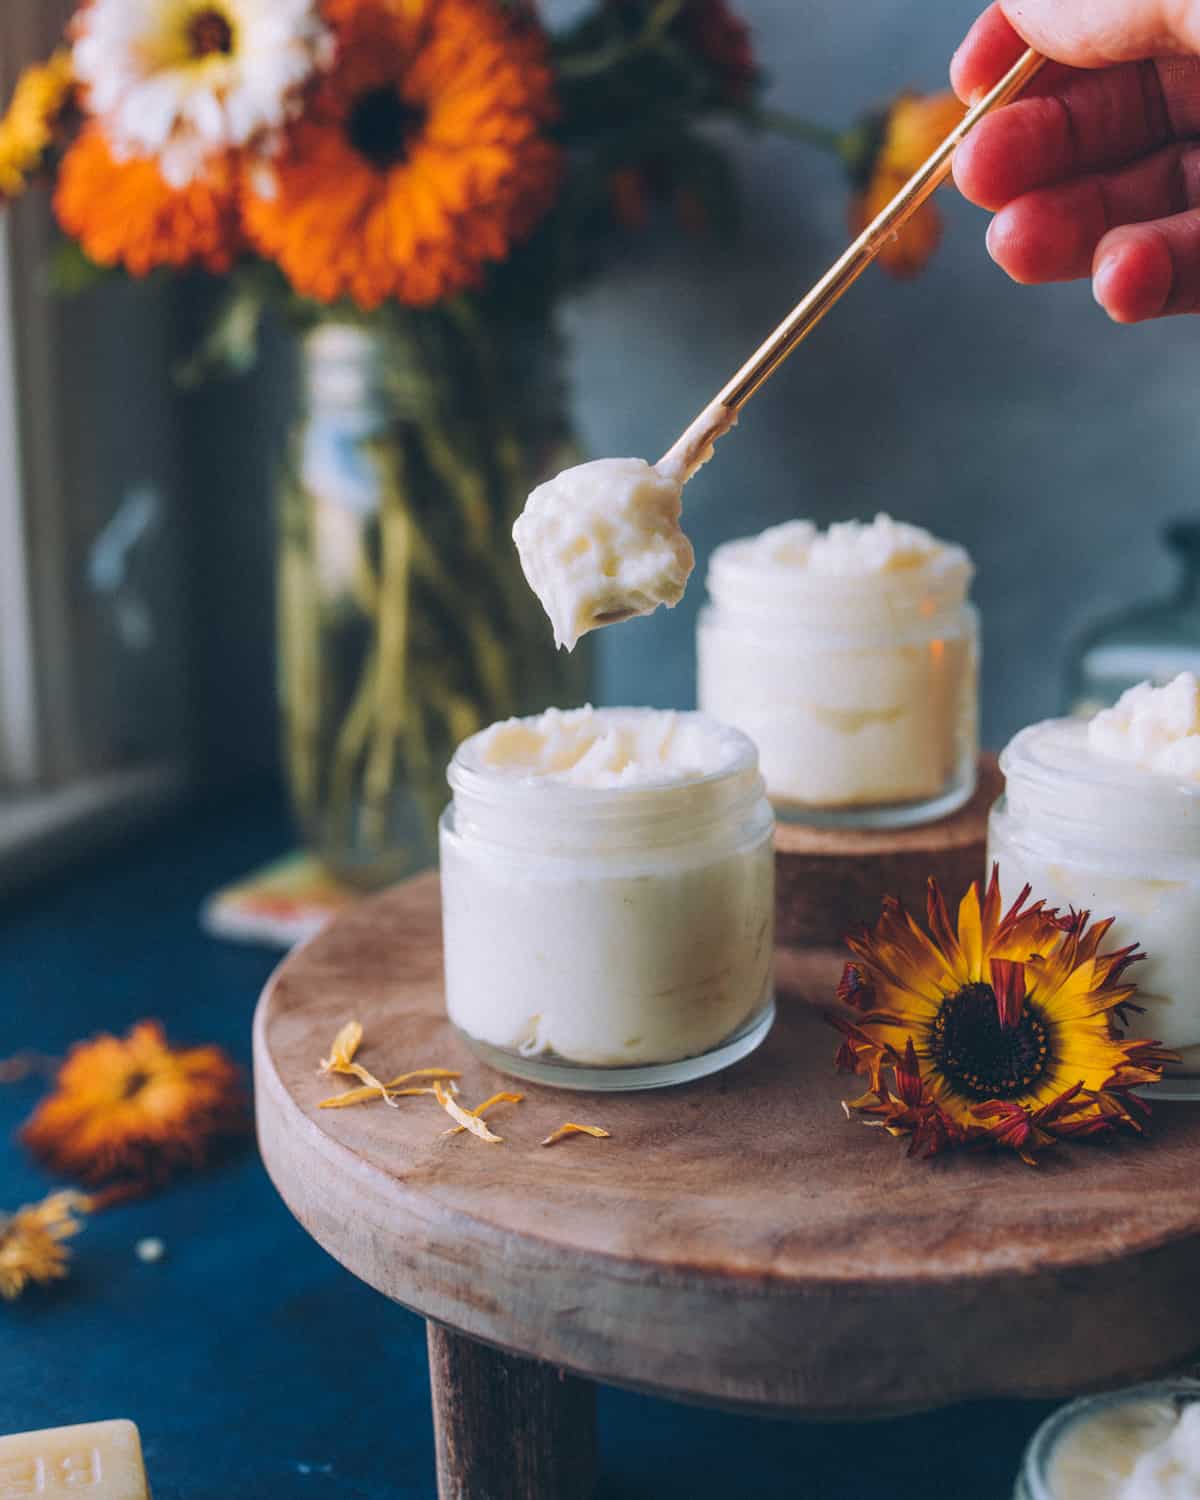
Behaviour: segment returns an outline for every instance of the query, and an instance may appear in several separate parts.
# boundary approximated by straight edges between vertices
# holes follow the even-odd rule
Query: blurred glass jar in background
[[[504,342],[504,370],[490,330],[434,312],[413,312],[371,326],[327,322],[310,333],[303,343],[304,409],[293,431],[279,505],[279,679],[286,774],[293,806],[306,842],[336,877],[364,886],[382,885],[434,861],[436,820],[447,799],[446,769],[456,744],[493,721],[581,700],[587,689],[588,659],[557,652],[539,603],[525,584],[510,532],[530,487],[575,458],[554,342],[549,329],[529,328]]]
[[[1163,528],[1163,539],[1180,569],[1173,592],[1124,609],[1097,622],[1086,630],[1069,651],[1066,670],[1065,711],[1085,717],[1113,704],[1128,688],[1147,680],[1160,687],[1185,670],[1200,673],[1200,518],[1183,518]]]

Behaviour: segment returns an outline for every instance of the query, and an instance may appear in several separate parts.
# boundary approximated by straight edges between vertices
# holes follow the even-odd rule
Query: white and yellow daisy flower
[[[98,117],[116,157],[153,156],[171,187],[183,188],[199,174],[208,158],[224,150],[267,140],[295,114],[303,85],[331,60],[333,43],[322,22],[318,0],[92,0],[79,14],[73,52],[76,77],[85,88],[88,109]]]

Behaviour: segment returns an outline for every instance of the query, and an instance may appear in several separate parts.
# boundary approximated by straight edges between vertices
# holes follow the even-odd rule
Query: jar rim
[[[724,756],[714,769],[627,784],[593,785],[575,783],[545,775],[520,775],[478,763],[477,755],[484,730],[460,744],[447,773],[456,808],[479,830],[487,829],[502,842],[511,837],[522,843],[538,829],[547,840],[560,842],[560,835],[596,836],[606,840],[632,838],[637,842],[671,840],[735,818],[765,796],[756,745],[744,732],[698,711],[610,708],[593,711],[602,719],[641,719],[668,714],[711,734]],[[539,716],[531,716],[506,723],[537,723]]]
[[[1066,1434],[1079,1423],[1113,1408],[1170,1397],[1184,1397],[1189,1403],[1200,1400],[1200,1380],[1183,1376],[1140,1384],[1118,1390],[1082,1396],[1055,1410],[1038,1426],[1025,1451],[1020,1477],[1025,1483],[1030,1500],[1057,1500],[1050,1486],[1050,1466],[1055,1450]]]
[[[1146,800],[1183,799],[1189,803],[1200,803],[1200,786],[1137,765],[1097,754],[1087,744],[1087,721],[1079,717],[1042,720],[1023,729],[1012,738],[999,757],[1000,768],[1010,783],[1014,780],[1049,793],[1060,788],[1064,780],[1090,790]]]

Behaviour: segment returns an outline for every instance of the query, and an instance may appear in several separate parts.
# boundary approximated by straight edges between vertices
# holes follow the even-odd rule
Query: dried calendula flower
[[[21,1132],[21,1138],[42,1166],[90,1187],[106,1187],[105,1204],[151,1191],[181,1171],[203,1165],[222,1144],[241,1137],[249,1125],[240,1071],[218,1046],[172,1047],[160,1023],[144,1020],[123,1037],[104,1035],[75,1045],[58,1073],[54,1090],[46,1096]]]
[[[72,1190],[53,1193],[37,1205],[23,1207],[10,1216],[0,1215],[0,1297],[13,1301],[32,1283],[44,1285],[67,1276],[70,1254],[63,1241],[79,1232],[83,1226],[77,1215],[87,1212],[91,1205],[88,1197]]]
[[[570,1122],[566,1122],[555,1130],[541,1142],[542,1146],[551,1146],[572,1135],[582,1134],[595,1138],[610,1138],[610,1132],[600,1127],[581,1124]]]
[[[476,1113],[463,1109],[439,1080],[434,1083],[434,1092],[439,1104],[463,1128],[482,1140],[492,1143],[501,1143],[503,1138],[493,1133]]]
[[[500,1103],[520,1103],[525,1098],[523,1094],[508,1092],[499,1092],[467,1112],[477,1118],[481,1117],[493,1106]],[[443,1133],[449,1135],[457,1135],[469,1127],[460,1124]]]
[[[386,1086],[372,1073],[354,1060],[362,1041],[363,1028],[360,1022],[352,1020],[344,1025],[336,1035],[328,1057],[320,1060],[319,1068],[322,1073],[331,1073],[356,1077],[374,1093],[370,1097],[383,1097],[390,1106],[398,1107],[396,1101],[390,1097]]]
[[[342,1108],[385,1097],[389,1099],[422,1095],[432,1095],[434,1091],[431,1086],[413,1087],[402,1086],[419,1079],[435,1079],[451,1081],[451,1092],[455,1091],[452,1081],[462,1076],[457,1071],[440,1068],[423,1068],[400,1075],[385,1085],[374,1085],[350,1090],[320,1102],[319,1108]]]

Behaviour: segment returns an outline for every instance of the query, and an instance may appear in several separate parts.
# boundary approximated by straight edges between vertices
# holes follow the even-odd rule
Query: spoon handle
[[[661,460],[658,468],[687,477],[696,465],[694,459],[711,448],[712,441],[733,425],[742,407],[777,369],[875,259],[882,247],[895,235],[950,174],[954,152],[976,123],[991,111],[1011,101],[1030,82],[1047,60],[1031,49],[967,113],[936,150],[742,366],[712,402]]]

